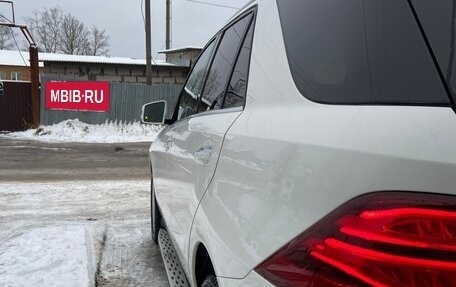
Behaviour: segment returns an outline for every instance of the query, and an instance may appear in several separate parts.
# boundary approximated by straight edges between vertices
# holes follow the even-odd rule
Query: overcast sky
[[[110,37],[110,56],[145,58],[145,36],[143,20],[141,12],[141,0],[38,0],[13,0],[16,14],[16,23],[24,24],[24,17],[31,16],[34,10],[40,10],[46,7],[60,6],[64,11],[72,14],[85,23],[89,27],[93,25],[106,30]],[[193,46],[203,46],[225,23],[237,10],[201,4],[183,0],[172,0],[172,14],[173,18],[172,25],[172,47]],[[152,12],[152,39],[153,57],[157,56],[156,51],[164,49],[165,39],[165,0],[151,0]],[[227,6],[242,7],[248,0],[197,0]]]

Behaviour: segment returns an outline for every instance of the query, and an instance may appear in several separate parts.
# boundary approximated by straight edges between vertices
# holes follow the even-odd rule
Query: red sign
[[[50,109],[65,110],[94,111],[105,112],[110,110],[110,86],[109,82],[47,82],[45,87],[46,91],[46,108]]]

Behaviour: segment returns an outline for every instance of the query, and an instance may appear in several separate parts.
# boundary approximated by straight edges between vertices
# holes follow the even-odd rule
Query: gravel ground
[[[168,286],[159,250],[152,242],[150,236],[150,209],[149,172],[147,160],[148,143],[104,144],[44,143],[0,138],[0,286]]]

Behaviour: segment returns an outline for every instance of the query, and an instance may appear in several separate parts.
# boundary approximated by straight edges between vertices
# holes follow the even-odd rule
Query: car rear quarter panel
[[[260,276],[260,275],[253,271],[252,270],[245,278],[239,279],[227,278],[223,278],[219,277],[218,280],[219,287],[275,287],[265,279]]]
[[[211,255],[217,276],[229,278],[244,278],[256,266],[280,248],[337,207],[350,199],[369,192],[394,190],[430,192],[456,195],[456,114],[449,108],[433,107],[379,106],[341,106],[316,104],[305,99],[296,89],[289,71],[274,1],[260,1],[252,55],[246,108],[230,129],[226,135],[215,175],[197,211],[190,239],[191,247],[203,242]]]

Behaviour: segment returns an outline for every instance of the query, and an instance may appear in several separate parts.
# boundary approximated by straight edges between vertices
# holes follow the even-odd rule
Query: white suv
[[[456,87],[455,54],[455,5],[453,1],[403,0],[260,0],[251,2],[234,16],[225,27],[210,40],[192,69],[175,109],[169,110],[168,125],[149,148],[152,174],[152,203],[153,239],[157,241],[160,228],[167,231],[190,286],[310,286],[314,287],[379,286],[447,287],[456,285],[456,116],[454,108]],[[163,122],[167,103],[161,102],[145,106],[143,120]]]

